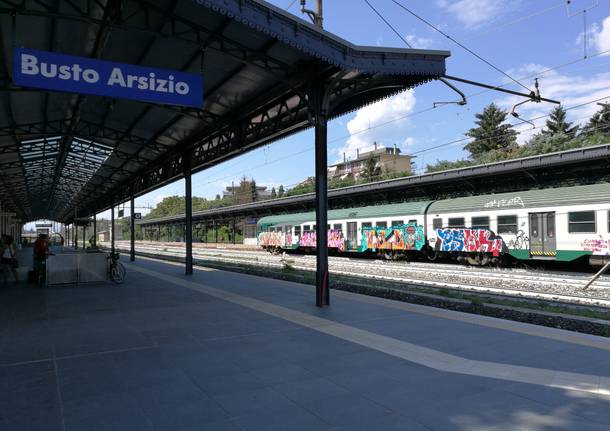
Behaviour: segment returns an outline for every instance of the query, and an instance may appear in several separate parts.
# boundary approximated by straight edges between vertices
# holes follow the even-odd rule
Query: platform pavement
[[[197,270],[193,276],[184,276],[182,266],[138,258],[137,263],[127,265],[127,279],[124,285],[103,284],[74,287],[0,289],[0,430],[392,430],[608,430],[610,420],[610,340],[596,337],[333,291],[331,308],[313,308],[314,291],[310,286],[215,270]]]

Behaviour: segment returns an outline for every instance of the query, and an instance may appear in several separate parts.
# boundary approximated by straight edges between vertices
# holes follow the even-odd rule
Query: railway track
[[[397,282],[409,285],[422,286],[439,289],[447,289],[529,299],[537,299],[574,304],[610,307],[610,277],[602,276],[587,290],[582,289],[593,274],[581,272],[554,272],[517,268],[468,267],[463,265],[420,262],[394,262],[330,256],[329,261],[330,273],[347,276],[357,276],[364,279]],[[195,260],[240,265],[252,265],[280,269],[289,266],[295,269],[306,271],[315,271],[315,255],[271,255],[265,251],[194,247],[193,256]],[[178,242],[176,245],[145,243],[136,245],[136,252],[170,258],[184,257],[185,252]],[[119,242],[115,246],[121,251],[128,251],[129,243]]]

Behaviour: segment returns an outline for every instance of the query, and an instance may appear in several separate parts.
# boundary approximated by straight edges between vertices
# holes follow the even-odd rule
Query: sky
[[[610,96],[610,52],[599,54],[610,50],[610,0],[548,0],[437,0],[417,1],[397,0],[530,89],[537,76],[542,96],[559,100],[567,108]],[[462,149],[464,142],[453,145],[441,145],[460,138],[474,125],[474,115],[493,101],[508,111],[521,98],[464,84],[455,84],[467,97],[467,105],[446,104],[430,110],[434,103],[459,100],[457,94],[436,80],[331,121],[328,130],[328,163],[356,155],[356,149],[368,149],[375,142],[381,145],[399,147],[402,152],[415,155],[416,170],[422,173],[426,166],[440,159],[453,160],[468,156]],[[193,195],[212,199],[228,185],[244,176],[255,179],[258,185],[290,188],[314,173],[313,130],[307,130],[193,175]],[[414,48],[449,50],[452,55],[446,60],[447,74],[494,85],[507,84],[506,88],[525,91],[522,87],[400,8],[390,0],[369,0]],[[358,45],[405,47],[405,43],[361,0],[324,0],[324,29]],[[136,211],[143,213],[167,196],[184,194],[184,181],[178,181],[136,199]],[[521,118],[532,119],[548,114],[556,105],[528,103],[517,110]],[[545,117],[535,121],[536,129],[511,117],[510,122],[516,125],[521,144],[544,126]],[[594,103],[568,110],[568,120],[583,123],[600,107]],[[298,0],[270,0],[273,4],[288,11],[302,18]],[[308,0],[308,7],[313,8],[315,1]],[[97,216],[108,217],[109,211]]]

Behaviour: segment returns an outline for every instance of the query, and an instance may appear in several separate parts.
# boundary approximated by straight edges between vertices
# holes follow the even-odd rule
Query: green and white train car
[[[610,260],[610,184],[605,183],[487,195],[481,195],[434,201],[422,201],[334,210],[328,211],[329,247],[343,252],[376,253],[392,258],[417,253],[424,254],[429,258],[448,257],[480,264],[504,261],[508,255],[519,260],[541,259],[564,261],[587,259],[591,264],[599,265]],[[315,249],[315,212],[266,217],[259,219],[259,245],[266,249]]]

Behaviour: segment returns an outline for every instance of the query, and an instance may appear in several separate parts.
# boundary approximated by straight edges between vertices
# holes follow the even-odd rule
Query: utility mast
[[[315,25],[323,29],[323,13],[322,0],[317,0],[317,12],[306,8],[306,0],[301,0],[301,12],[309,17],[313,23]]]

